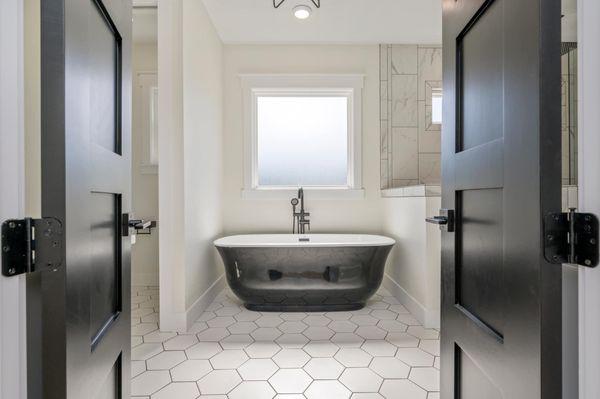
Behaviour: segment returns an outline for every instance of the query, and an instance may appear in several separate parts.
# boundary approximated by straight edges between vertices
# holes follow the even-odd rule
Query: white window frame
[[[244,187],[242,191],[242,197],[248,199],[286,199],[296,194],[298,187],[286,186],[259,186],[258,181],[258,129],[257,98],[262,97],[274,96],[307,97],[346,97],[348,101],[348,186],[305,186],[305,190],[313,199],[357,199],[364,198],[364,190],[362,184],[362,93],[364,85],[364,75],[357,74],[329,75],[240,75],[244,101]]]

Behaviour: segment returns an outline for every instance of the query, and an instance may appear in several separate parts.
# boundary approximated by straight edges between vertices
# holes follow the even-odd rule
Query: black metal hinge
[[[38,219],[26,218],[5,221],[1,227],[1,246],[2,274],[7,277],[49,269],[55,269],[62,265],[63,253],[63,232],[62,223],[54,218],[46,218]]]
[[[549,213],[544,219],[544,255],[547,261],[554,264],[570,263],[588,267],[596,267],[599,262],[599,254],[598,237],[599,223],[598,219],[594,214],[584,213],[577,213],[573,207],[568,213]]]

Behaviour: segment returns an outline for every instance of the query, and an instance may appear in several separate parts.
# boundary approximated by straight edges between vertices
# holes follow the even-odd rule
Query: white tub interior
[[[238,235],[221,238],[214,242],[214,246],[231,248],[236,247],[330,247],[385,246],[395,244],[395,240],[388,237],[376,235],[346,234],[309,234],[305,235],[283,234],[253,234],[251,235]]]

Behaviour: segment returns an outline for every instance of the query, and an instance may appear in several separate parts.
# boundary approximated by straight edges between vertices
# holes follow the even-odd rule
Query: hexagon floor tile
[[[239,385],[232,391],[228,394],[229,399],[271,399],[276,393],[273,389],[267,382],[261,381],[244,381]]]
[[[136,398],[169,399],[174,398],[205,399],[389,399],[403,397],[414,399],[439,399],[439,330],[425,328],[383,287],[368,303],[367,307],[357,311],[316,313],[254,312],[247,310],[228,288],[221,292],[186,334],[157,330],[158,312],[158,289],[154,287],[135,287],[132,291],[132,393]]]
[[[313,381],[311,377],[302,369],[280,369],[269,379],[269,383],[276,389],[277,393],[302,393]]]

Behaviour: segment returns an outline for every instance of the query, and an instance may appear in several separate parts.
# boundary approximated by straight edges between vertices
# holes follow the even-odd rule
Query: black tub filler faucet
[[[311,214],[305,211],[304,204],[304,192],[303,187],[299,188],[297,198],[292,198],[291,202],[293,209],[293,234],[306,234],[306,227],[310,232],[310,221],[308,218]],[[297,213],[296,209],[299,203],[300,205],[300,211]]]

